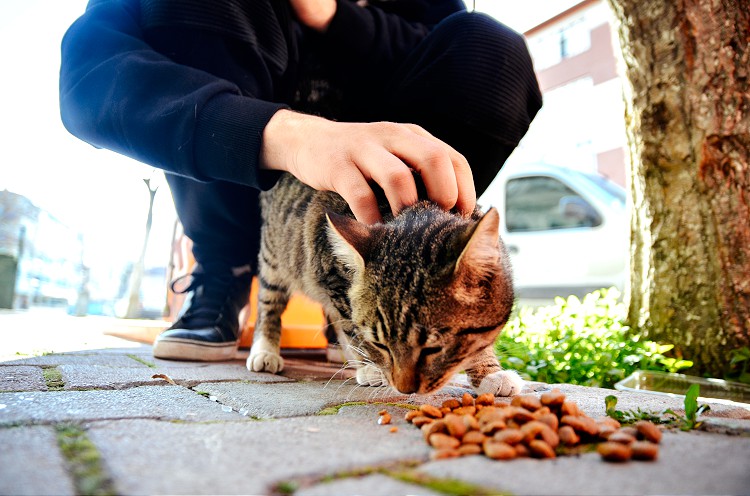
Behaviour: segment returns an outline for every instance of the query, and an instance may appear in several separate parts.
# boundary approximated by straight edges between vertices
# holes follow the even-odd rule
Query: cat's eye
[[[457,335],[480,334],[488,333],[497,329],[501,324],[496,324],[498,325],[493,325],[478,327],[469,328],[465,328],[457,332]]]
[[[431,355],[433,355],[441,351],[443,349],[440,347],[426,347],[421,350],[420,354],[420,358],[425,358]]]

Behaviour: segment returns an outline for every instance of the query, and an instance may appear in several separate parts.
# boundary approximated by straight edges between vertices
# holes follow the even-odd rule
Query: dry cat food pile
[[[598,444],[597,450],[604,460],[618,462],[630,460],[653,460],[657,458],[661,431],[655,424],[643,420],[632,426],[622,427],[619,422],[608,417],[596,420],[584,414],[574,402],[569,400],[557,389],[537,397],[533,395],[514,396],[510,404],[497,403],[491,394],[480,395],[475,399],[466,392],[461,401],[454,399],[445,400],[441,408],[427,404],[406,413],[405,420],[421,428],[425,439],[435,450],[431,455],[434,460],[477,454],[500,460],[506,460],[520,457],[553,458],[582,446]],[[381,412],[380,423],[390,423],[390,416],[383,418],[388,412]]]

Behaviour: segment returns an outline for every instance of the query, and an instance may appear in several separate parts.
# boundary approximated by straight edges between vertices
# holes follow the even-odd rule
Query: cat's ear
[[[370,241],[370,231],[367,225],[359,222],[353,218],[337,214],[330,211],[326,213],[326,217],[328,224],[328,236],[336,256],[349,267],[355,269],[364,269],[365,261],[367,254]]]
[[[457,261],[454,273],[457,277],[462,274],[467,275],[471,274],[475,277],[486,277],[497,271],[500,263],[499,215],[495,207],[491,207],[477,223]]]

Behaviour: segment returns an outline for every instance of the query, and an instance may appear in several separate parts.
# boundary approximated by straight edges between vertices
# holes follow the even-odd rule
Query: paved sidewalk
[[[243,360],[209,364],[155,360],[147,346],[101,334],[110,321],[51,314],[43,315],[8,313],[0,315],[0,494],[292,494],[296,496],[328,495],[545,494],[595,495],[654,494],[750,494],[750,410],[713,404],[705,432],[665,431],[657,462],[604,463],[595,452],[549,460],[524,459],[501,463],[479,456],[430,462],[430,451],[418,429],[404,422],[405,404],[439,403],[470,390],[461,376],[434,396],[405,396],[377,388],[356,387],[351,373],[317,358],[289,358],[282,376],[247,372]],[[682,400],[644,394],[562,385],[532,384],[528,391],[539,393],[557,386],[590,416],[604,416],[604,396],[614,393],[619,399],[618,409],[681,410]],[[378,410],[388,409],[398,432],[377,423]]]

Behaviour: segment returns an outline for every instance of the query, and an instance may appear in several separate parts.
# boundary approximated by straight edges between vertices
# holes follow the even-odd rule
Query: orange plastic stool
[[[295,294],[291,298],[287,307],[281,318],[282,324],[281,347],[285,349],[325,349],[328,343],[324,333],[325,319],[321,306],[303,295]],[[240,343],[240,348],[249,348],[252,344],[257,311],[258,280],[256,276],[252,283],[249,306],[245,308],[241,320],[242,333]]]

